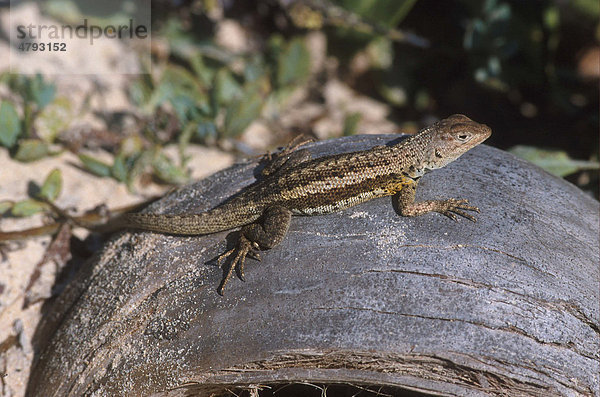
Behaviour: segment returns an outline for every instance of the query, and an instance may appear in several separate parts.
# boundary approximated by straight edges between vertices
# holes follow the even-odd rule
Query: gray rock
[[[418,190],[419,199],[465,197],[482,210],[477,222],[455,222],[436,213],[410,219],[395,214],[390,198],[378,199],[333,215],[293,218],[288,236],[280,246],[262,253],[263,262],[247,260],[245,284],[236,278],[227,285],[224,298],[215,293],[224,272],[210,261],[225,250],[227,232],[200,237],[180,237],[147,232],[124,232],[116,236],[61,295],[37,332],[43,347],[33,368],[28,393],[32,396],[111,395],[146,395],[174,389],[169,395],[225,390],[223,386],[279,383],[308,382],[389,385],[440,395],[600,395],[600,368],[598,203],[575,187],[526,162],[491,147],[479,146],[448,166],[423,177]],[[150,211],[167,213],[200,212],[216,205],[254,181],[256,163],[243,163],[182,189],[154,204]],[[398,136],[356,136],[310,145],[314,155],[358,150],[391,141]]]

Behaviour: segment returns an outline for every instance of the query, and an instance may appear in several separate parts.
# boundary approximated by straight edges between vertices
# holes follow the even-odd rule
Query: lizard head
[[[455,114],[432,125],[425,130],[430,137],[424,159],[425,170],[431,170],[440,168],[455,160],[472,148],[476,146],[488,138],[491,134],[491,129],[486,125],[477,123],[466,116],[459,114]]]

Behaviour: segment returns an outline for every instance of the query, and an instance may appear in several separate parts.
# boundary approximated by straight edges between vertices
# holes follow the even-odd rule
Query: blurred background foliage
[[[97,175],[112,177],[133,187],[133,182],[146,172],[164,183],[179,184],[187,181],[185,147],[191,142],[214,145],[248,154],[257,154],[239,139],[253,123],[261,122],[275,138],[271,142],[279,145],[298,133],[313,134],[313,122],[327,113],[325,89],[332,80],[340,82],[354,93],[383,103],[389,111],[386,117],[409,132],[453,113],[462,113],[491,126],[495,132],[488,143],[534,162],[598,196],[598,88],[600,49],[600,3],[596,0],[482,0],[330,0],[156,0],[152,2],[152,65],[143,65],[147,73],[132,78],[127,88],[136,122],[133,131],[111,123],[114,139],[104,141],[102,146],[114,155],[111,163],[80,152],[81,165]],[[77,152],[87,144],[75,147],[63,136],[73,112],[68,99],[57,95],[53,82],[43,77],[4,74],[0,79],[12,92],[0,102],[0,145],[10,148],[13,159],[31,161],[69,149]],[[65,22],[86,11],[76,1],[49,0],[43,3],[45,13]],[[348,110],[339,124],[339,130],[317,138],[358,133],[367,113]],[[292,124],[281,121],[305,102],[323,106],[321,116],[304,117]],[[316,33],[326,42],[325,59],[318,67],[310,37]],[[223,45],[223,33],[233,22],[240,44]],[[161,149],[170,142],[179,145],[179,159],[172,159]],[[95,20],[107,23],[123,17],[118,13]]]

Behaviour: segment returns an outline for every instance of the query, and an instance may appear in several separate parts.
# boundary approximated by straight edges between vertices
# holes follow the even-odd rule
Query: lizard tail
[[[145,213],[137,213],[125,214],[124,219],[123,226],[139,229],[155,231],[162,233],[181,235],[201,235],[213,233],[234,228],[253,221],[235,222],[238,224],[232,224],[231,220],[226,217],[216,216],[209,211],[205,213],[184,215],[155,214]]]

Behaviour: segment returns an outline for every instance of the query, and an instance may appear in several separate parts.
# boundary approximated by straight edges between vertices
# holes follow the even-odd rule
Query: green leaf
[[[1,103],[0,108],[0,144],[5,147],[10,148],[14,145],[21,131],[21,122],[13,104],[5,101]]]
[[[201,118],[202,116],[201,112],[195,99],[189,96],[185,95],[176,95],[171,98],[170,102],[177,117],[181,124],[185,124],[190,120],[195,120]]]
[[[121,182],[126,182],[128,175],[128,168],[124,156],[120,155],[115,157],[114,162],[111,168],[111,175],[117,180]]]
[[[53,169],[48,175],[45,180],[43,184],[39,193],[39,196],[51,202],[55,201],[58,197],[62,189],[62,175],[60,169]]]
[[[0,215],[2,215],[12,208],[14,204],[14,202],[10,200],[2,200],[4,201],[0,201]]]
[[[195,135],[197,139],[204,140],[208,138],[215,138],[218,133],[217,127],[213,121],[205,120],[206,121],[199,122],[195,131]]]
[[[60,97],[55,100],[38,115],[35,120],[36,132],[45,142],[52,143],[61,132],[67,129],[73,117],[71,103],[68,98]]]
[[[232,62],[238,57],[229,51],[212,43],[207,39],[199,39],[197,29],[190,29],[183,26],[179,17],[174,16],[166,19],[166,22],[161,29],[161,37],[163,37],[168,41],[171,54],[179,58],[189,61],[196,72],[211,74],[212,69],[207,67],[202,70],[201,63],[203,58],[225,64]],[[204,82],[208,82],[212,81],[212,76],[205,76]]]
[[[263,99],[258,88],[253,88],[248,90],[241,98],[233,102],[227,109],[224,126],[226,136],[231,137],[239,135],[260,115],[263,105]]]
[[[268,72],[262,56],[257,54],[255,55],[247,62],[243,72],[243,75],[246,82],[251,82],[259,79],[262,77],[266,76]]]
[[[104,162],[85,154],[80,154],[79,158],[82,162],[86,170],[98,176],[105,177],[110,176],[112,167]]]
[[[36,200],[32,199],[28,199],[21,201],[14,204],[11,210],[11,214],[16,217],[26,217],[43,211],[47,208],[46,204]]]
[[[152,166],[157,177],[163,181],[168,183],[177,184],[181,184],[187,182],[188,176],[186,172],[182,169],[174,164],[167,156],[160,152],[153,160]]]
[[[189,58],[190,65],[195,74],[200,80],[201,83],[207,86],[211,83],[215,72],[213,68],[210,68],[206,66],[200,53],[197,53]]]
[[[216,99],[219,104],[226,104],[237,98],[242,94],[242,90],[240,85],[233,76],[227,69],[221,68],[217,73],[215,77],[214,87]]]
[[[412,8],[416,0],[337,0],[335,3],[342,7],[355,13],[369,22],[374,22],[389,27],[397,26],[404,18]]]
[[[47,106],[53,100],[56,93],[56,88],[54,84],[45,82],[41,74],[37,74],[35,77],[27,79],[25,84],[26,86],[26,99],[32,101],[37,105],[37,109],[40,110]]]
[[[14,157],[16,160],[24,162],[30,162],[35,161],[56,153],[51,151],[50,147],[47,143],[40,140],[34,139],[28,139],[24,140],[20,140],[17,151]]]
[[[54,85],[42,85],[35,93],[35,102],[39,108],[37,109],[42,109],[46,107],[53,100],[56,93],[56,89]]]
[[[189,122],[182,131],[178,138],[178,147],[179,155],[181,160],[180,165],[184,165],[189,159],[189,157],[185,155],[185,150],[188,146],[195,132],[198,128],[198,124],[195,122]]]
[[[547,150],[529,146],[519,145],[507,150],[516,156],[531,162],[551,173],[557,176],[562,177],[582,170],[591,169],[599,169],[600,165],[598,162],[577,160],[571,159],[566,152],[557,150]]]
[[[348,114],[345,119],[344,121],[343,134],[345,136],[353,135],[356,133],[358,125],[362,117],[361,113],[357,112],[353,112],[355,113]]]
[[[178,108],[178,117],[185,122],[187,110],[193,107],[203,108],[207,107],[207,96],[199,80],[188,71],[181,67],[173,66],[169,66],[165,70],[157,87],[153,92],[148,102],[145,107],[146,112],[151,113],[159,106],[169,102],[174,103]]]
[[[140,107],[148,103],[150,100],[152,93],[152,88],[150,79],[145,75],[131,83],[129,87],[129,96],[132,102],[136,105]]]
[[[145,171],[152,163],[155,154],[153,150],[147,150],[142,152],[139,156],[134,159],[130,166],[130,170],[128,174],[127,185],[128,189],[133,192],[135,191],[135,187],[134,183]]]
[[[164,73],[161,80],[161,84],[167,84],[171,86],[175,94],[186,93],[193,95],[202,92],[202,86],[197,78],[187,70],[181,67],[173,66],[168,66]]]
[[[295,38],[289,42],[282,54],[278,57],[277,81],[279,86],[284,86],[304,81],[309,76],[310,70],[310,54],[305,45],[303,39],[299,38]]]

